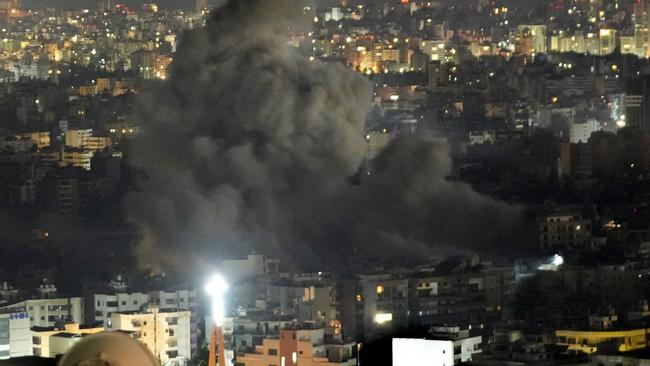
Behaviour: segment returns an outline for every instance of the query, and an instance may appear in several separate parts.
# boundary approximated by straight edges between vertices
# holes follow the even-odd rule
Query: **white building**
[[[16,357],[31,356],[32,351],[29,314],[22,312],[9,312],[11,313],[0,314],[0,359],[7,359]]]
[[[134,337],[146,345],[149,350],[160,360],[163,365],[169,364],[184,365],[191,356],[191,339],[190,335],[191,315],[190,311],[166,311],[154,306],[150,306],[144,312],[122,313],[112,313],[111,330],[134,332]]]
[[[481,352],[480,346],[482,341],[482,337],[469,337],[469,330],[462,330],[458,327],[434,327],[433,332],[434,338],[440,338],[437,340],[421,339],[406,339],[396,338],[392,340],[393,366],[450,366],[467,363],[472,361],[473,355]]]
[[[600,130],[600,123],[594,119],[590,119],[585,122],[581,123],[574,123],[570,125],[570,141],[572,144],[583,143],[587,143],[592,134]]]
[[[57,323],[64,323],[68,322],[83,323],[83,309],[81,297],[72,297],[70,298],[62,298],[32,299],[23,301],[9,305],[3,306],[0,311],[10,311],[24,313],[29,313],[29,326],[50,327],[57,325]]]
[[[124,292],[118,292],[111,294],[96,294],[92,295],[92,305],[88,304],[93,310],[87,312],[88,316],[93,316],[94,320],[103,322],[106,328],[111,327],[112,315],[116,313],[141,312],[150,305],[156,305],[162,311],[170,311],[183,310],[190,311],[192,315],[191,320],[191,347],[193,351],[198,345],[198,328],[197,299],[196,290],[186,290],[168,291],[134,292],[130,293]]]
[[[416,339],[394,338],[392,341],[392,366],[454,366],[454,351],[452,341],[441,341],[422,339]]]
[[[462,330],[457,326],[437,326],[432,328],[433,337],[446,342],[451,342],[453,346],[454,358],[454,364],[466,363],[472,361],[474,355],[482,352],[481,347],[482,337],[480,336],[471,337],[468,329]]]

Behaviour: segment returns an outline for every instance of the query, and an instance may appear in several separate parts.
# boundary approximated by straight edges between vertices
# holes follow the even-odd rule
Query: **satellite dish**
[[[159,362],[151,353],[144,344],[122,333],[116,332],[105,332],[87,336],[67,353],[63,357],[57,365],[59,366],[159,366]]]

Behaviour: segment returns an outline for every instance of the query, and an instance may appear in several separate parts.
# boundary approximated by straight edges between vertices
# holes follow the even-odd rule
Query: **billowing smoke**
[[[371,105],[371,87],[361,76],[341,65],[310,61],[287,46],[287,33],[301,28],[294,20],[304,18],[294,0],[232,0],[212,14],[205,27],[187,33],[179,47],[169,80],[141,92],[139,111],[145,136],[133,142],[132,163],[145,177],[125,202],[130,221],[140,226],[143,236],[138,255],[148,265],[199,264],[219,258],[255,251],[291,258],[306,264],[339,265],[350,253],[423,258],[439,250],[475,248],[492,245],[497,241],[510,240],[518,211],[473,192],[468,186],[446,180],[451,168],[446,145],[426,138],[406,137],[396,139],[370,165],[373,174],[363,177],[361,185],[351,183],[363,162],[365,151],[364,122]]]

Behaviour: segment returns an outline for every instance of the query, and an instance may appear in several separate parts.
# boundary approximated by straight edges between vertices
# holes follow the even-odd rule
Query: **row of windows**
[[[118,301],[107,301],[106,304],[107,307],[118,307]],[[166,299],[165,303],[168,304],[175,304],[177,299],[171,298],[167,299]],[[127,305],[127,301],[122,300],[121,303],[122,307]],[[102,301],[98,300],[97,302],[97,306],[100,307],[102,306]],[[138,300],[133,300],[133,305],[138,305]],[[181,303],[185,303],[184,298],[180,298],[179,301]],[[190,298],[190,303],[192,300],[192,298]],[[31,311],[31,306],[30,309]]]

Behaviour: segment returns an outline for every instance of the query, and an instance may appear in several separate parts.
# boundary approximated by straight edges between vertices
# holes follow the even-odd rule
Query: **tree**
[[[187,366],[206,366],[208,365],[208,361],[209,353],[208,345],[204,343],[195,351],[188,363]]]

